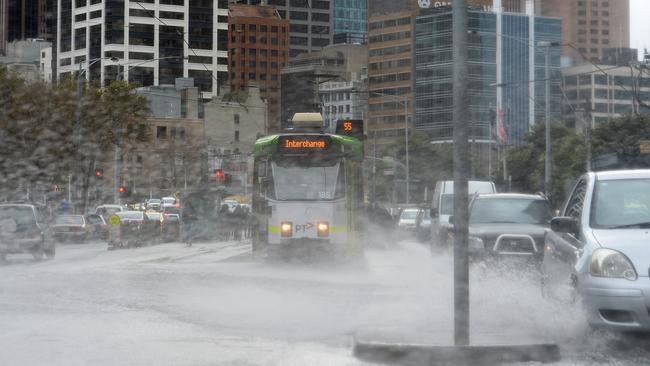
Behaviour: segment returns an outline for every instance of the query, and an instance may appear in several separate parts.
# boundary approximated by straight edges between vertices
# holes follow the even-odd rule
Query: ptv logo
[[[307,222],[306,224],[298,225],[295,226],[295,229],[296,233],[301,232],[305,232],[315,226],[314,225],[314,224]]]

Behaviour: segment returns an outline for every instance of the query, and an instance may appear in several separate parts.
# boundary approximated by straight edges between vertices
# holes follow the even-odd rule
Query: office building
[[[269,130],[274,131],[279,130],[280,76],[282,68],[286,66],[289,55],[289,22],[280,18],[279,14],[275,8],[268,6],[238,5],[232,4],[229,10],[229,41],[228,48],[230,53],[228,69],[229,73],[230,86],[233,91],[244,90],[253,85],[258,87],[262,98],[268,101],[268,118],[271,122]]]
[[[607,65],[599,65],[586,64],[562,69],[562,81],[566,96],[563,110],[565,119],[570,125],[574,125],[579,132],[586,126],[594,127],[599,124],[606,123],[627,113],[650,113],[650,75],[646,72],[642,72],[635,66],[628,66],[614,67]]]
[[[541,15],[562,18],[562,44],[570,44],[576,48],[568,47],[563,48],[564,65],[574,65],[592,60],[596,62],[602,59],[604,50],[608,48],[630,48],[630,4],[629,0],[538,0],[538,11]]]
[[[39,0],[0,0],[0,55],[4,55],[7,48],[7,44],[16,41],[31,39],[43,39],[47,41],[52,41],[53,23],[53,16],[52,7],[55,1]]]
[[[361,78],[364,73],[363,69],[367,67],[368,57],[367,49],[364,45],[354,44],[338,44],[325,47],[320,51],[300,55],[290,60],[288,66],[282,70],[281,91],[281,117],[282,129],[290,126],[290,121],[295,113],[302,112],[322,112],[323,104],[321,97],[320,86],[323,86],[322,96],[329,95],[329,90],[332,86],[328,82],[348,82],[353,83]],[[351,91],[352,83],[345,87]]]
[[[193,78],[203,98],[210,98],[218,93],[219,87],[227,83],[228,0],[209,1],[197,0],[162,0],[153,3],[124,0],[59,0],[58,5],[56,72],[58,78],[66,77],[82,68],[85,79],[103,83],[117,79],[124,79],[141,86],[174,84],[176,78]]]
[[[339,0],[334,2],[334,22],[333,27],[334,31],[333,40],[334,43],[367,43],[367,21],[368,17],[367,0],[347,0],[345,1]]]
[[[267,5],[275,7],[282,19],[289,20],[290,24],[289,44],[290,52],[290,57],[294,57],[302,53],[315,52],[332,43],[333,30],[333,18],[334,4],[335,0],[248,0],[248,4],[255,5]]]
[[[496,114],[498,122],[505,127],[504,143],[519,145],[533,124],[545,122],[545,50],[534,45],[541,41],[559,42],[561,35],[561,20],[557,18],[541,17],[530,14],[491,12],[472,10],[468,13],[470,33],[468,40],[468,76],[469,98],[467,107],[470,113],[470,137],[474,140],[491,141],[490,131],[492,110]],[[426,133],[435,141],[450,142],[453,136],[453,64],[452,17],[451,8],[431,9],[417,18],[415,32],[416,43],[415,48],[416,71],[415,94],[415,128]],[[554,120],[561,116],[560,65],[560,48],[550,47],[551,94],[551,115]]]

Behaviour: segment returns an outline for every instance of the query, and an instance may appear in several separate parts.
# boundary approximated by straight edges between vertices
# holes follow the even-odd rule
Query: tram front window
[[[337,161],[330,165],[316,166],[308,166],[297,164],[291,161],[278,161],[272,163],[272,170],[275,193],[275,199],[282,200],[328,200],[340,198],[344,193],[344,176],[341,162]]]

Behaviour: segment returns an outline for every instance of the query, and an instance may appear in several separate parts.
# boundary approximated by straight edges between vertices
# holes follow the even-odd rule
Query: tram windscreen
[[[343,170],[340,162],[334,162],[330,165],[312,166],[314,165],[300,165],[290,161],[278,161],[272,163],[273,182],[275,193],[275,199],[282,200],[330,200],[339,198],[343,196],[345,192],[344,187],[345,183]]]

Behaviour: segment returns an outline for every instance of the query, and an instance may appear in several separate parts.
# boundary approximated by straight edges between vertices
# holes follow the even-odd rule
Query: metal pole
[[[80,61],[77,77],[77,104],[75,112],[75,127],[73,133],[73,142],[74,150],[76,154],[80,155],[80,130],[79,132],[81,121],[81,107],[83,91],[82,80],[82,64]],[[78,198],[79,184],[79,180],[82,179],[82,175],[83,169],[82,170],[83,163],[82,165],[79,158],[76,165],[74,163],[75,169],[75,198]],[[76,212],[75,207],[76,205],[70,202],[73,212]]]
[[[454,70],[453,74],[454,108],[453,152],[454,174],[454,303],[454,341],[456,346],[469,346],[469,271],[468,248],[468,170],[469,164],[468,141],[468,124],[469,120],[467,86],[468,71],[467,66],[467,32],[468,26],[466,0],[455,0],[452,5],[453,19],[453,48]]]
[[[550,97],[550,45],[545,48],[545,122],[545,178],[544,183],[545,193],[547,197],[551,198],[551,176],[552,172],[551,159],[551,120]]]
[[[377,179],[376,175],[377,145],[377,130],[373,131],[373,157],[372,162],[373,160],[372,167],[372,188],[371,203],[375,204],[376,202],[376,183]]]
[[[409,137],[408,114],[408,98],[406,95],[404,98],[404,108],[405,116],[404,114],[405,124],[405,141],[406,147],[405,145],[406,153],[406,204],[410,204],[410,177],[409,154]]]

